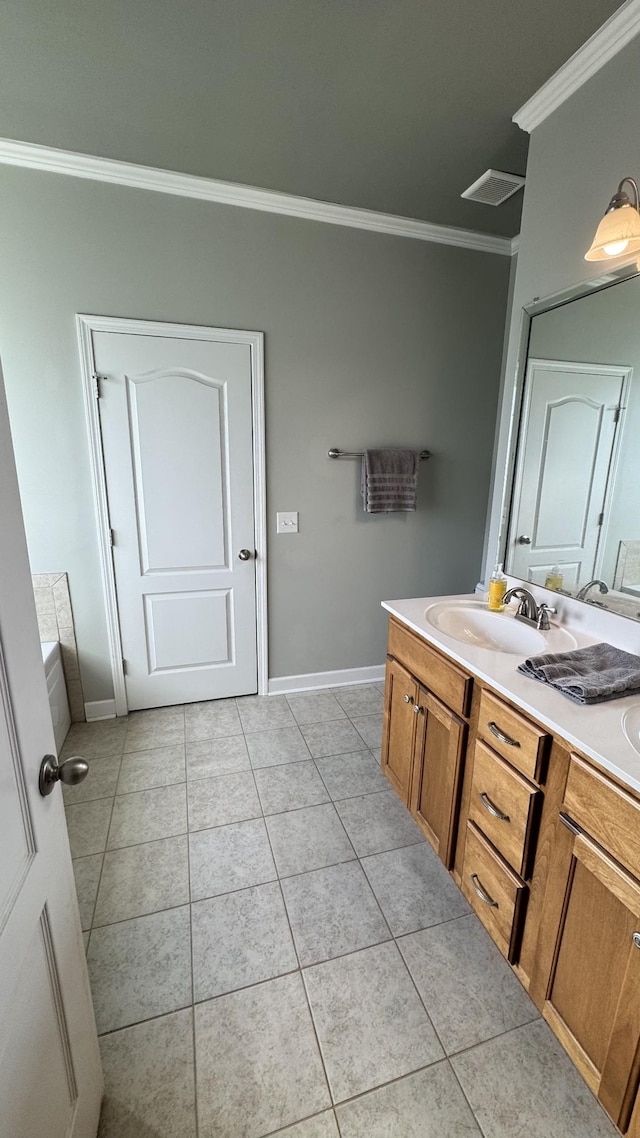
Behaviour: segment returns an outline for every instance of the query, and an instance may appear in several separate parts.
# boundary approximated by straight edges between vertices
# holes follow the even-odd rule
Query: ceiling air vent
[[[525,184],[525,178],[498,170],[489,169],[468,188],[462,193],[460,197],[481,203],[496,206],[500,205],[520,189]]]

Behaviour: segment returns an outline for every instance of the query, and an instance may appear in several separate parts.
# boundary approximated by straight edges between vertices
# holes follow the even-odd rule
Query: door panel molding
[[[633,368],[627,365],[609,365],[575,361],[553,360],[532,356],[527,361],[522,404],[519,417],[513,424],[516,440],[516,448],[513,460],[510,501],[505,500],[506,541],[504,551],[505,561],[514,575],[523,580],[525,568],[522,562],[522,549],[517,540],[520,524],[519,517],[526,486],[525,469],[527,435],[534,396],[534,384],[537,371],[599,376],[614,379],[621,384],[615,404],[620,412],[619,419],[614,421],[611,447],[604,486],[604,496],[602,504],[602,520],[594,553],[594,568],[589,570],[589,576],[599,574],[606,542],[614,489],[618,472],[618,463],[626,421],[626,413]],[[595,408],[599,405],[586,395],[559,397],[551,402],[555,410],[562,405],[578,401]],[[538,532],[538,518],[543,488],[541,483],[536,488],[534,503],[535,516],[530,526]],[[540,439],[544,449],[548,444],[550,421],[548,410]],[[530,580],[535,583],[532,567],[528,566]],[[569,552],[576,552],[575,546],[568,546]],[[543,545],[542,553],[551,547]],[[603,428],[601,413],[600,434]],[[613,404],[606,409],[613,411]],[[555,555],[551,562],[558,562]]]
[[[114,568],[113,563],[106,480],[103,456],[93,345],[93,333],[103,332],[155,337],[167,337],[241,344],[249,346],[251,365],[253,488],[255,526],[256,636],[257,640],[258,694],[267,694],[268,688],[266,468],[264,390],[264,333],[83,314],[77,314],[76,319],[95,511],[116,715],[125,715],[128,709],[123,663]]]

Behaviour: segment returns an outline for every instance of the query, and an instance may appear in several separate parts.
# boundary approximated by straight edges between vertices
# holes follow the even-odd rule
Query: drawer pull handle
[[[478,876],[476,873],[470,875],[471,884],[482,902],[491,907],[499,908],[498,903],[487,894],[480,884]]]
[[[479,795],[481,802],[487,812],[495,818],[499,820],[509,822],[510,818],[508,814],[501,812],[490,799],[486,792],[481,792]]]
[[[520,742],[503,733],[494,721],[490,721],[488,724],[489,729],[495,737],[505,744],[516,747],[520,747]]]
[[[634,945],[638,948],[640,948],[640,933],[638,932],[634,932],[632,936],[632,940]]]
[[[416,715],[418,714],[422,714],[424,710],[424,708],[418,704],[414,704],[413,710]]]

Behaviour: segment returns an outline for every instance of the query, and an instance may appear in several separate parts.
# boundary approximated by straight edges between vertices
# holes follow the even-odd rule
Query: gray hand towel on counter
[[[588,705],[640,693],[640,657],[605,643],[599,643],[588,647],[564,653],[544,654],[526,659],[517,669],[521,673],[551,686],[578,704]]]
[[[417,481],[420,458],[420,451],[416,450],[394,448],[366,449],[363,454],[361,481],[361,488],[364,510],[368,513],[377,513],[415,511],[417,498]]]

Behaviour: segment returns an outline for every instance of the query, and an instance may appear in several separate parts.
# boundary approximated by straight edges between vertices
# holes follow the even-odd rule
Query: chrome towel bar
[[[328,457],[335,459],[340,459],[345,458],[349,459],[354,458],[362,458],[364,452],[343,451],[338,448],[331,448],[328,452]],[[431,452],[425,449],[420,452],[420,460],[428,460],[431,456]]]

